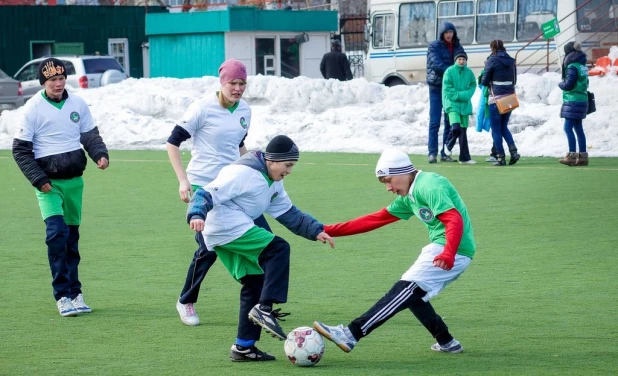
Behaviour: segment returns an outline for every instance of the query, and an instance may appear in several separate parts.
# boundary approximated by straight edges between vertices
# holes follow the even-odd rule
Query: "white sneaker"
[[[75,316],[78,314],[70,299],[66,297],[64,297],[56,301],[59,312],[60,315],[64,317]]]
[[[485,161],[488,162],[496,162],[498,161],[496,157],[490,156],[491,157],[487,157]]]
[[[469,160],[467,161],[459,161],[459,164],[469,164],[474,165],[472,164],[476,164],[478,163],[474,160]]]
[[[200,324],[199,318],[195,311],[193,303],[181,304],[178,299],[176,306],[178,312],[180,316],[181,321],[186,325],[191,326],[195,326]]]
[[[316,330],[323,336],[334,343],[342,350],[347,353],[351,352],[357,342],[355,339],[351,338],[345,333],[345,329],[343,325],[333,326],[329,326],[315,320],[313,325]]]
[[[80,293],[76,298],[71,301],[73,305],[77,312],[78,313],[88,313],[93,312],[91,308],[85,304],[82,293],[81,295]]]
[[[463,348],[459,341],[455,339],[452,340],[452,341],[447,344],[443,346],[442,347],[439,343],[435,343],[435,344],[431,346],[431,350],[439,352],[458,353],[459,353],[463,352]]]

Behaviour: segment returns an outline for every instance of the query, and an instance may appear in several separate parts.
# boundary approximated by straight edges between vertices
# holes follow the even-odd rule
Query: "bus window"
[[[535,1],[525,0],[518,0],[518,13],[517,17],[518,21],[517,37],[518,41],[528,41],[532,40],[541,33],[541,28],[542,24],[556,17],[557,11],[557,0],[539,0]]]
[[[400,48],[406,48],[423,46],[427,45],[436,39],[435,6],[435,2],[422,2],[420,3],[408,3],[400,5],[399,14],[399,39],[398,43]]]
[[[394,38],[394,34],[395,18],[393,14],[388,14],[384,15],[378,15],[374,16],[373,23],[373,48],[384,48],[393,47]]]
[[[465,44],[470,44],[474,42],[474,1],[441,1],[438,6],[438,27],[441,28],[444,22],[450,22],[455,26],[460,43]]]
[[[610,32],[616,31],[618,24],[618,0],[576,0],[576,6],[578,7],[583,6],[577,12],[577,20],[578,30],[584,32],[597,32],[601,31]]]
[[[505,42],[510,42],[514,40],[515,34],[515,0],[479,0],[478,5],[477,34],[477,42],[482,43],[488,43],[492,40],[499,39]]]

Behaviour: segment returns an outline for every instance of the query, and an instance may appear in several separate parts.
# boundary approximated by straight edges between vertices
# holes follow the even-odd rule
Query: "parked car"
[[[0,112],[4,109],[14,109],[19,107],[23,105],[24,101],[23,92],[22,87],[20,82],[13,79],[0,69]]]
[[[61,55],[54,57],[62,61],[66,65],[67,80],[66,87],[68,91],[74,91],[82,89],[96,88],[123,81],[128,77],[125,73],[122,67],[113,56],[85,55]],[[48,57],[42,57],[30,61],[20,68],[14,76],[14,79],[22,83],[24,100],[28,100],[42,88],[38,81],[37,70],[40,63]]]

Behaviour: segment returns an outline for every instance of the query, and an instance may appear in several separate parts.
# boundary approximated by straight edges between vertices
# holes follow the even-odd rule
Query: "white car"
[[[89,55],[58,55],[60,56],[52,56],[62,61],[66,65],[67,80],[66,87],[68,91],[76,91],[82,89],[96,88],[123,81],[128,77],[121,66],[115,58],[111,56]],[[20,68],[14,76],[14,79],[21,82],[24,100],[26,101],[39,91],[42,87],[39,82],[37,74],[38,65],[48,57],[42,57],[30,61]]]

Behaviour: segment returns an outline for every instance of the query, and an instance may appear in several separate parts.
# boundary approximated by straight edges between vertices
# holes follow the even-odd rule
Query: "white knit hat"
[[[381,177],[393,175],[402,175],[410,173],[416,170],[414,167],[407,154],[401,150],[393,148],[388,148],[383,151],[378,161],[376,168],[376,177]]]

